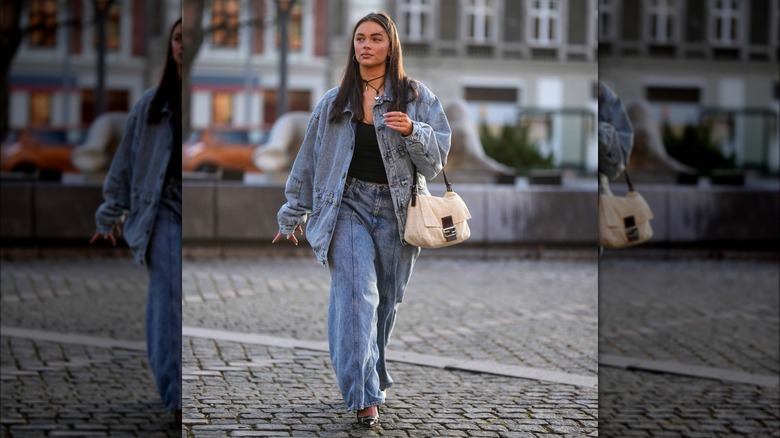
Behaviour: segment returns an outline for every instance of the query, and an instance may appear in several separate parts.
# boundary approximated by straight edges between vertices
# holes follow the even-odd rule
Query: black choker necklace
[[[384,77],[384,75],[367,80],[365,80],[361,79],[364,84],[365,84],[364,91],[364,92],[368,90],[368,86],[375,90],[376,94],[377,95],[373,98],[376,100],[380,99],[379,98],[380,90],[383,86],[384,85],[384,81],[378,86],[380,87],[374,87],[374,86],[370,84],[370,82]]]

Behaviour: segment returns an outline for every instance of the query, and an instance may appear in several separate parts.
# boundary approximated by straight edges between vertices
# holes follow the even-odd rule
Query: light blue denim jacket
[[[103,185],[104,202],[98,208],[95,215],[96,231],[107,235],[115,225],[123,225],[122,233],[138,264],[145,264],[145,257],[161,196],[165,176],[173,145],[173,138],[170,126],[171,114],[167,107],[163,108],[163,119],[158,123],[147,123],[148,108],[155,94],[155,88],[146,91],[133,108],[128,117],[123,135]]]
[[[327,264],[327,255],[349,167],[354,150],[355,122],[351,122],[353,112],[349,106],[345,110],[346,115],[337,124],[329,121],[333,103],[339,88],[334,88],[327,92],[312,113],[303,142],[295,161],[285,187],[286,202],[278,212],[279,232],[283,234],[291,234],[296,226],[306,223],[306,236],[319,262]],[[445,165],[451,142],[451,130],[439,99],[422,84],[417,82],[418,98],[408,104],[405,112],[413,122],[413,132],[407,137],[385,126],[383,114],[389,111],[390,102],[395,98],[388,87],[373,108],[373,117],[380,150],[384,162],[396,217],[398,222],[399,238],[403,241],[407,207],[411,194],[413,164],[418,168],[418,193],[427,194],[426,178],[434,178]]]
[[[621,99],[607,86],[599,81],[598,100],[598,171],[610,179],[616,178],[625,168],[629,161],[633,145],[633,128]]]

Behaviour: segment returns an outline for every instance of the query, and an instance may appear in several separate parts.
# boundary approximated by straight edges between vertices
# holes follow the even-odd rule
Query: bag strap
[[[413,164],[413,182],[411,190],[411,206],[416,206],[417,188],[418,178],[416,165]],[[451,184],[449,182],[443,168],[442,173],[445,183],[447,192],[452,192]]]
[[[628,185],[628,190],[631,192],[635,191],[634,188],[633,183],[632,185],[627,169],[628,168],[624,169],[624,173],[627,185]]]

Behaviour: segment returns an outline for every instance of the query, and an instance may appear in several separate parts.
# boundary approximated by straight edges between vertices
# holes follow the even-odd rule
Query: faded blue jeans
[[[182,267],[181,224],[181,182],[169,182],[164,185],[152,232],[147,261],[149,282],[146,323],[146,330],[148,357],[163,404],[168,410],[177,410],[182,408],[181,392],[182,306],[182,294],[181,271]]]
[[[384,403],[384,397],[381,391],[392,386],[393,382],[386,368],[385,350],[395,323],[396,311],[401,302],[420,248],[402,243],[399,238],[398,227],[389,187],[349,178],[346,183],[328,255],[331,283],[328,323],[330,354],[332,363],[344,401],[350,410],[359,410]]]

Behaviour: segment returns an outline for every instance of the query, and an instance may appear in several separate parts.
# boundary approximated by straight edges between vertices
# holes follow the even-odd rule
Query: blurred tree
[[[662,128],[662,139],[668,154],[682,163],[694,168],[702,175],[711,175],[714,169],[732,169],[736,167],[734,155],[726,157],[717,145],[711,138],[711,130],[709,125],[698,125],[686,124],[678,134],[668,123],[663,123]]]
[[[21,27],[21,13],[23,4],[23,0],[3,0],[0,4],[0,109],[3,113],[0,117],[0,138],[4,138],[9,129],[9,116],[10,112],[9,91],[9,74],[11,62],[15,56],[25,31]]]
[[[529,141],[527,128],[523,127],[518,128],[508,125],[503,125],[498,135],[493,134],[484,122],[480,127],[480,136],[486,154],[503,164],[516,169],[519,175],[526,175],[530,169],[548,169],[554,167],[552,156],[543,157],[537,147]]]

